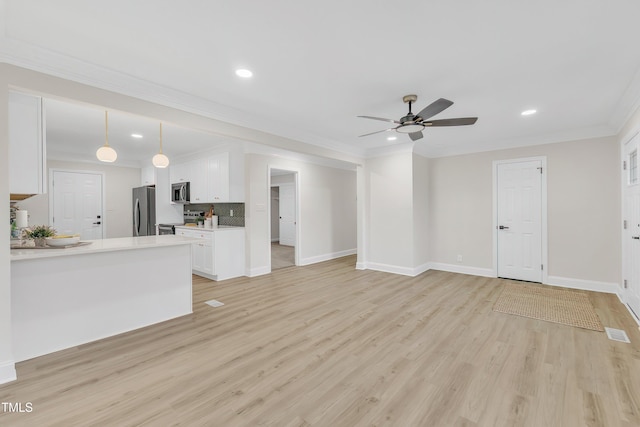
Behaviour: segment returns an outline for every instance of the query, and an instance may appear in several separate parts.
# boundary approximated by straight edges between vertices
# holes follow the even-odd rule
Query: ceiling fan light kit
[[[477,121],[477,117],[458,118],[438,120],[427,120],[451,106],[454,102],[441,98],[435,101],[423,109],[417,114],[412,114],[412,104],[417,101],[417,95],[412,94],[403,96],[403,102],[409,104],[409,113],[399,120],[388,119],[370,116],[359,116],[357,117],[389,122],[397,124],[396,127],[361,135],[361,137],[389,131],[394,131],[401,133],[408,134],[411,139],[415,141],[423,137],[422,130],[426,127],[452,126],[471,125]]]

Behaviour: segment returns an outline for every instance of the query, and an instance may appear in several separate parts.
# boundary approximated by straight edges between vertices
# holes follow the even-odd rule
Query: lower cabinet
[[[245,246],[244,242],[245,236],[244,228],[194,229],[190,227],[176,227],[176,235],[198,239],[198,241],[192,244],[192,270],[194,274],[217,281],[245,275]]]

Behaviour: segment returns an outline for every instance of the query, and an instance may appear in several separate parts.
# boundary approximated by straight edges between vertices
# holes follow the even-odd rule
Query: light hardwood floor
[[[629,426],[640,426],[640,334],[629,314],[614,295],[589,293],[604,325],[627,330],[633,344],[613,343],[602,333],[493,312],[491,307],[501,291],[503,280],[431,271],[414,278],[369,271],[355,271],[355,257],[347,257],[302,268],[287,268],[262,277],[237,279],[216,283],[194,276],[194,314],[108,339],[20,363],[17,367],[19,380],[0,387],[1,402],[32,402],[33,412],[17,414],[0,413],[0,426],[254,426],[258,425],[291,426]],[[215,309],[203,303],[212,298],[226,303]]]
[[[272,271],[277,269],[295,266],[295,248],[292,246],[279,245],[281,244],[272,241],[271,246],[271,267]]]

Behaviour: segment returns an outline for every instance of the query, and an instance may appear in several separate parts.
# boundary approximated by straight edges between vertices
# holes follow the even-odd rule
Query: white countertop
[[[159,236],[151,236],[129,237],[82,241],[92,243],[88,245],[66,248],[38,249],[11,249],[11,261],[47,258],[65,256],[117,251],[142,249],[192,244],[197,239],[173,235],[161,235]]]
[[[231,230],[240,229],[244,229],[244,227],[235,226],[221,225],[220,225],[216,228],[204,228],[192,226],[175,226],[176,229],[180,228],[181,229],[196,231],[200,232],[201,231],[206,231],[211,232],[218,231]]]

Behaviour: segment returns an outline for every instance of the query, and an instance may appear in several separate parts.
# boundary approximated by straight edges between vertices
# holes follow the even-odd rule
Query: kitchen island
[[[87,245],[58,249],[11,249],[11,290],[13,345],[14,361],[21,361],[107,337],[192,313],[191,247],[193,239],[179,236],[167,235],[93,240]]]

